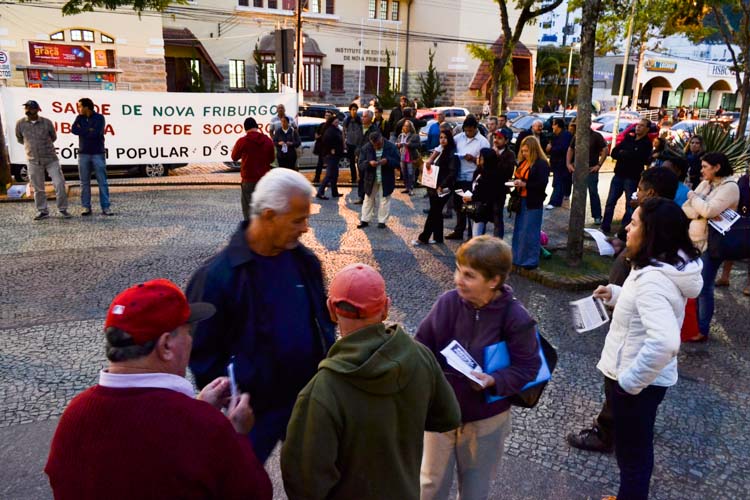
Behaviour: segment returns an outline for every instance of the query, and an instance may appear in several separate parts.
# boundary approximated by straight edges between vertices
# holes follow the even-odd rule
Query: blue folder
[[[483,368],[484,372],[488,374],[510,366],[510,358],[506,343],[504,341],[484,347],[484,364]],[[537,331],[537,340],[539,347],[539,354],[542,362],[537,377],[522,388],[522,391],[545,382],[552,378],[547,361],[543,353],[538,330]],[[493,403],[505,398],[507,396],[497,396],[485,393],[486,403]]]

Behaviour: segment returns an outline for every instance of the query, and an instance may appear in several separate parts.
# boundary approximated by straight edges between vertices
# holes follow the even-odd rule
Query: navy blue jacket
[[[400,159],[399,152],[395,145],[389,141],[384,140],[383,153],[382,158],[387,158],[387,164],[381,167],[382,188],[384,197],[390,196],[395,188],[395,170],[400,168]],[[372,196],[372,192],[376,178],[376,171],[377,167],[372,167],[369,162],[377,159],[375,150],[372,144],[368,142],[361,148],[359,159],[359,167],[364,182],[365,194]]]
[[[197,324],[194,330],[190,366],[200,389],[219,376],[226,376],[226,369],[231,357],[235,356],[235,374],[240,391],[250,393],[253,408],[257,413],[294,404],[298,392],[305,385],[295,388],[281,388],[278,383],[279,372],[298,369],[277,358],[275,343],[283,341],[279,338],[261,338],[256,329],[257,320],[265,312],[258,309],[254,297],[263,284],[253,282],[253,268],[258,264],[244,236],[249,222],[241,223],[228,245],[196,271],[189,281],[186,294],[191,302],[210,302],[218,309],[213,317]],[[315,373],[315,367],[324,358],[335,340],[334,326],[326,308],[326,296],[320,262],[312,252],[300,244],[292,252],[311,303],[313,330],[318,337],[310,340],[319,346],[308,381]]]
[[[94,112],[89,118],[79,114],[76,118],[71,129],[72,133],[79,136],[79,154],[105,154],[104,138],[105,120],[104,116],[98,113]]]

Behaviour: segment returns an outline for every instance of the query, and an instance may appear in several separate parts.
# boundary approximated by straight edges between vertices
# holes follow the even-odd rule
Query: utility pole
[[[296,34],[296,84],[295,88],[298,96],[298,103],[302,104],[301,89],[301,81],[303,74],[303,70],[304,66],[302,57],[303,53],[302,28],[302,16],[303,0],[298,0],[297,11]]]
[[[611,148],[614,148],[619,132],[619,127],[620,115],[625,84],[626,79],[631,45],[631,41],[636,10],[637,0],[632,0],[632,6],[625,43],[625,50],[623,64],[623,68],[619,84],[619,88],[617,100],[615,121],[614,119],[613,134]]]

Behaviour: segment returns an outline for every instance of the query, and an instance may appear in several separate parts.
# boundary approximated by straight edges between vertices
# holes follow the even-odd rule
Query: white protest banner
[[[296,94],[206,93],[172,93],[63,89],[1,88],[0,92],[4,125],[12,163],[26,163],[24,148],[17,141],[14,133],[16,121],[24,116],[23,102],[37,100],[41,109],[40,115],[51,120],[54,124],[58,137],[55,144],[62,164],[77,164],[78,137],[71,133],[71,127],[77,115],[76,103],[80,98],[87,97],[93,100],[97,111],[106,117],[105,143],[108,164],[122,164],[212,162],[231,161],[230,154],[236,141],[245,134],[243,123],[247,117],[255,118],[261,129],[270,135],[270,122],[280,104],[285,105],[287,116],[296,117],[298,108]]]

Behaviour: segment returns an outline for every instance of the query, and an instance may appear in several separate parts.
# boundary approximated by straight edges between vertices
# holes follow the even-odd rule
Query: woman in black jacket
[[[533,269],[538,267],[541,248],[540,240],[543,212],[543,203],[550,170],[549,162],[538,140],[532,136],[528,136],[522,141],[519,151],[519,165],[516,170],[514,183],[515,189],[519,190],[521,198],[521,206],[515,218],[512,245],[513,264],[528,269]]]
[[[273,141],[276,148],[276,155],[279,167],[297,170],[296,161],[297,163],[297,155],[296,148],[300,147],[301,141],[298,132],[294,127],[290,125],[288,116],[281,117],[281,126],[275,130],[273,137]]]
[[[439,154],[432,162],[428,160],[423,167],[429,171],[433,164],[439,168],[437,176],[437,189],[428,189],[430,207],[423,231],[411,244],[418,245],[432,243],[443,243],[443,222],[442,211],[444,206],[451,196],[453,185],[459,166],[459,160],[456,154],[456,147],[453,136],[450,132],[441,130],[439,137],[439,146],[434,149]],[[430,240],[431,235],[435,240]]]
[[[324,195],[326,187],[330,184],[331,188],[331,194],[334,198],[342,196],[338,193],[337,184],[339,169],[339,161],[343,154],[343,134],[339,127],[339,119],[335,116],[330,116],[326,121],[326,125],[321,142],[321,153],[324,157],[324,163],[326,167],[326,173],[322,182],[319,187],[316,198],[323,200],[330,199]]]
[[[474,223],[472,227],[472,237],[485,234],[487,223],[493,220],[493,210],[495,203],[502,195],[504,187],[497,154],[492,148],[483,148],[480,152],[477,163],[477,168],[473,174],[472,187],[472,197],[463,197],[466,204],[471,202],[474,208],[473,213],[467,214]]]

